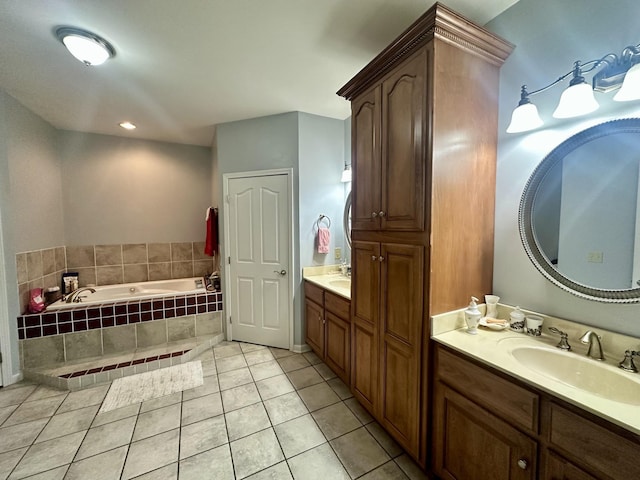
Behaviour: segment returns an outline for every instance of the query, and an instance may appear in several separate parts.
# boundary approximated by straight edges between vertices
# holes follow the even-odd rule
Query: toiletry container
[[[500,297],[495,295],[485,295],[486,309],[486,317],[498,319],[497,307],[497,303],[499,302]]]
[[[510,329],[517,332],[524,332],[525,318],[524,314],[517,305],[514,310],[510,314]]]
[[[464,313],[466,322],[468,327],[467,332],[474,335],[477,334],[477,326],[480,319],[482,315],[478,308],[477,303],[478,299],[475,297],[471,297],[471,301],[468,307]]]

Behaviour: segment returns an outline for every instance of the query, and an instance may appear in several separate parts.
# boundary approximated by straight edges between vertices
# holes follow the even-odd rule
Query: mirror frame
[[[599,138],[614,134],[625,133],[640,134],[640,118],[627,118],[607,122],[588,128],[571,136],[559,145],[546,156],[536,168],[528,180],[522,195],[519,208],[519,217],[518,221],[520,236],[527,255],[534,265],[547,279],[560,288],[581,298],[608,303],[640,303],[640,288],[618,289],[603,289],[588,286],[575,281],[565,276],[554,267],[542,251],[536,237],[533,225],[532,211],[536,200],[539,187],[551,169],[562,160],[568,154],[577,148]]]
[[[352,192],[350,191],[347,197],[345,202],[345,206],[343,214],[343,229],[345,238],[349,249],[352,250],[351,228],[350,221],[349,221],[351,213],[352,199]]]

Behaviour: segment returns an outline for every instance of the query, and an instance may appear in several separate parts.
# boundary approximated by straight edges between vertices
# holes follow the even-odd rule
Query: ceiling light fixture
[[[583,63],[576,61],[572,70],[564,74],[548,85],[532,92],[528,92],[526,84],[521,87],[521,98],[517,108],[513,111],[511,121],[507,129],[507,133],[518,133],[528,131],[540,127],[544,123],[538,113],[536,106],[530,101],[529,97],[550,89],[572,75],[569,86],[562,94],[558,105],[552,116],[556,118],[572,118],[588,114],[598,109],[599,105],[594,96],[594,91],[601,92],[607,92],[620,88],[619,92],[614,97],[614,101],[631,101],[640,99],[640,44],[638,45],[625,47],[620,56],[610,53],[599,59]],[[593,76],[592,85],[587,84],[583,74],[597,71]]]
[[[119,126],[127,130],[133,130],[137,128],[135,124],[134,124],[130,122],[127,121],[119,123]]]
[[[55,35],[65,46],[74,57],[83,63],[88,66],[94,66],[102,64],[108,59],[115,56],[115,50],[109,42],[95,34],[88,31],[72,27],[60,27],[55,30]]]

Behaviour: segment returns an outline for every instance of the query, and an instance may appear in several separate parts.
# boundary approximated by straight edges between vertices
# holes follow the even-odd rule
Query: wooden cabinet
[[[633,434],[551,396],[522,385],[518,381],[497,373],[439,345],[435,350],[432,471],[441,478],[461,480],[482,478],[503,479],[539,478],[546,480],[620,480],[640,477],[640,465],[637,461],[637,454],[640,450],[640,436]]]
[[[345,383],[349,383],[350,372],[351,328],[349,319],[350,305],[349,301],[310,282],[304,281],[305,299],[306,342],[312,349]]]
[[[428,317],[467,305],[471,294],[480,298],[492,290],[494,193],[498,111],[497,104],[499,69],[513,46],[437,3],[337,92],[352,102],[352,238],[351,387],[356,399],[365,406],[403,448],[421,465],[426,465],[429,424],[429,340]]]

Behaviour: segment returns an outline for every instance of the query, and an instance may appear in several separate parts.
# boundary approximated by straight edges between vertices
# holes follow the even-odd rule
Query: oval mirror
[[[521,199],[519,213],[519,230],[524,247],[531,261],[544,276],[559,287],[582,298],[611,303],[640,303],[640,204],[639,191],[640,137],[640,118],[617,120],[594,126],[576,134],[562,143],[545,157],[529,178]]]
[[[351,234],[351,206],[352,202],[351,198],[351,193],[350,191],[345,202],[345,206],[343,216],[343,228],[346,241],[349,249],[351,249],[352,245]]]

